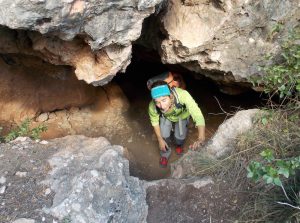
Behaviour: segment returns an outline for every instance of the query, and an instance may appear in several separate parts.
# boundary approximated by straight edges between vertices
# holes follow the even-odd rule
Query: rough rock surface
[[[0,0],[0,7],[4,9],[0,11],[0,25],[8,27],[11,29],[20,30],[37,31],[43,35],[43,36],[35,32],[28,32],[18,31],[17,36],[9,35],[14,39],[24,39],[24,32],[26,39],[31,41],[31,51],[48,61],[54,64],[60,63],[73,66],[76,74],[78,78],[97,85],[102,85],[107,83],[120,70],[124,71],[130,61],[131,55],[131,43],[137,39],[140,35],[143,21],[149,15],[154,12],[154,7],[162,0],[148,1],[141,0],[137,1],[91,1],[77,0],[51,1],[39,0],[10,1]],[[26,54],[31,52],[21,52]],[[4,44],[2,41],[0,45]],[[6,48],[10,47],[8,44]]]
[[[75,76],[71,67],[60,65],[56,66],[42,60],[38,57],[19,54],[16,52],[11,52],[10,54],[0,55],[0,94],[2,97],[0,100],[0,125],[6,130],[16,123],[18,124],[26,118],[34,118],[40,116],[36,119],[39,123],[53,120],[54,112],[59,113],[61,110],[75,108],[79,109],[85,107],[88,113],[97,113],[96,120],[98,124],[103,123],[108,120],[102,116],[98,117],[112,107],[114,111],[124,111],[129,106],[127,99],[119,86],[114,83],[110,83],[104,86],[95,87],[77,79]],[[78,129],[82,124],[81,128],[88,126],[89,120],[85,118],[86,126],[79,121],[73,123],[71,115],[65,115],[65,119],[68,119],[73,127]],[[56,127],[57,134],[55,137],[61,136],[59,131]],[[0,48],[7,46],[1,44]],[[82,112],[83,117],[86,113]]]
[[[245,81],[250,76],[258,73],[258,67],[265,63],[264,55],[270,54],[278,52],[280,42],[287,37],[288,33],[294,26],[299,24],[299,18],[300,12],[299,1],[289,0],[285,1],[277,0],[273,1],[265,0],[260,1],[250,0],[225,0],[215,1],[199,0],[195,1],[191,0],[170,0],[161,13],[159,22],[155,19],[147,21],[148,26],[145,29],[145,34],[142,41],[146,41],[148,45],[154,45],[159,50],[163,63],[174,64],[180,64],[192,71],[206,75],[219,82],[225,84],[229,84],[234,81],[241,82]]]
[[[146,195],[141,182],[136,178],[129,176],[129,169],[128,160],[122,157],[123,151],[122,147],[118,146],[111,146],[109,142],[103,138],[92,139],[80,136],[74,137],[66,137],[61,140],[54,140],[52,146],[64,148],[50,158],[49,162],[52,169],[48,178],[44,183],[51,185],[51,190],[55,191],[52,207],[45,211],[61,220],[69,216],[72,222],[145,222],[147,214],[147,206],[145,200]]]
[[[1,97],[0,104],[0,122],[19,122],[27,117],[32,119],[36,115],[42,112],[47,112],[77,106],[79,107],[93,103],[97,92],[95,87],[88,85],[82,81],[78,81],[69,67],[63,66],[54,66],[34,57],[28,56],[15,57],[0,57],[0,93]],[[9,60],[13,65],[7,64]]]
[[[180,159],[172,165],[172,171],[171,175],[175,178],[181,178],[195,173],[195,167],[194,163],[197,162],[197,158],[199,153],[205,152],[205,155],[212,158],[219,158],[232,151],[235,145],[237,136],[251,129],[253,125],[253,120],[254,116],[258,114],[260,110],[258,109],[251,109],[237,112],[234,116],[227,120],[222,124],[221,124],[216,132],[212,138],[202,147],[197,151],[190,151],[187,153]]]
[[[4,179],[1,184],[7,187],[4,193],[0,195],[0,222],[11,222],[18,219],[26,218],[31,221],[51,223],[58,222],[145,222],[147,214],[146,193],[142,182],[137,178],[129,176],[128,160],[123,157],[123,147],[111,145],[105,138],[90,138],[78,136],[70,136],[49,141],[33,141],[25,137],[21,137],[7,144],[0,144],[0,176]],[[16,172],[27,172],[26,176],[22,177],[16,176]]]
[[[83,135],[93,137],[103,136],[110,140],[114,137],[120,137],[120,135],[127,140],[125,136],[131,135],[134,130],[132,129],[130,121],[125,114],[129,108],[129,102],[121,88],[116,84],[112,82],[102,87],[97,87],[96,95],[93,104],[79,108],[74,107],[52,112],[46,112],[39,115],[34,123],[35,125],[43,123],[48,126],[48,130],[42,134],[42,137],[49,139],[62,137],[68,135]],[[124,146],[124,144],[120,142],[116,143]]]
[[[206,144],[205,149],[207,152],[217,158],[223,156],[234,149],[235,140],[237,136],[250,130],[253,126],[253,118],[259,113],[260,109],[248,109],[250,110],[245,110],[237,112],[233,117],[227,120],[222,124],[221,124],[211,140]]]

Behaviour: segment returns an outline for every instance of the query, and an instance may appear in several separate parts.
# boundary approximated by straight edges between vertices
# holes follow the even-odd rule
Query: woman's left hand
[[[194,143],[189,146],[190,149],[195,150],[202,145],[203,145],[204,141],[204,139],[198,139],[198,140],[194,142]]]

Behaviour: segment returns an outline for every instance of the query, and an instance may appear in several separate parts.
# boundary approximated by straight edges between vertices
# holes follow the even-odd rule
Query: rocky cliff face
[[[18,51],[24,54],[33,54],[52,64],[69,65],[75,68],[75,73],[78,79],[97,85],[103,85],[110,81],[115,74],[119,71],[124,71],[127,66],[130,62],[131,54],[131,44],[140,36],[143,19],[154,12],[154,6],[160,2],[159,0],[153,1],[99,1],[68,0],[62,1],[26,0],[24,1],[0,1],[0,7],[5,9],[0,11],[0,25],[5,26],[18,31],[13,34],[2,34],[1,37],[9,36],[13,42],[26,39],[28,43],[25,52],[23,46],[12,44],[0,49],[0,53],[9,53]],[[4,45],[2,41],[0,45]]]
[[[52,111],[73,107],[88,105],[94,102],[96,94],[96,88],[88,85],[82,81],[78,81],[76,77],[74,76],[71,68],[67,66],[54,66],[35,57],[15,54],[3,55],[0,61],[0,93],[1,97],[0,104],[0,121],[18,122],[24,119],[24,117],[33,118],[37,115],[43,112]]]
[[[145,23],[142,40],[143,44],[150,45],[159,51],[163,63],[174,64],[179,64],[194,72],[204,74],[221,83],[228,84],[235,82],[246,82],[247,78],[258,73],[258,67],[264,64],[264,55],[278,52],[280,42],[287,37],[288,31],[298,24],[300,11],[299,2],[290,0],[282,1],[217,0],[207,0],[133,1],[85,1],[81,0],[61,1],[7,1],[1,0],[0,6],[5,9],[0,11],[0,33],[0,53],[5,54],[15,53],[36,56],[49,63],[56,65],[67,65],[73,68],[78,79],[94,85],[103,85],[109,82],[117,72],[124,71],[130,62],[132,42],[140,37],[143,20],[154,12],[154,7],[159,6],[152,18]]]
[[[283,1],[278,0],[272,1],[265,0],[261,1],[243,0],[213,0],[209,1],[205,0],[170,0],[166,5],[159,15],[159,18],[153,16],[147,23],[147,28],[145,28],[145,34],[141,40],[142,44],[150,45],[159,51],[163,62],[167,64],[180,64],[192,71],[208,76],[220,83],[225,84],[231,84],[235,82],[246,82],[249,77],[258,73],[258,67],[265,64],[265,55],[275,54],[278,52],[280,43],[287,37],[289,31],[299,23],[300,10],[298,1],[289,0]]]
[[[279,43],[285,39],[289,30],[298,23],[300,14],[298,2],[290,0],[282,1],[253,1],[243,0],[237,1],[225,0],[219,1],[211,0],[184,1],[176,0],[164,1],[160,0],[150,1],[85,1],[81,0],[49,1],[39,0],[9,1],[0,0],[0,7],[5,10],[0,10],[0,64],[1,86],[0,93],[2,97],[0,119],[6,121],[10,119],[21,119],[25,116],[33,117],[40,112],[46,112],[76,106],[83,106],[92,102],[95,94],[93,87],[86,86],[81,82],[76,83],[76,78],[82,80],[91,85],[104,85],[111,81],[117,72],[124,71],[130,62],[132,43],[140,37],[143,20],[154,12],[153,17],[145,21],[143,35],[139,42],[152,47],[158,50],[163,63],[172,64],[178,64],[198,74],[203,74],[212,78],[222,85],[233,85],[244,82],[252,75],[258,74],[258,66],[264,64],[264,55],[278,52]],[[236,93],[222,87],[225,92]],[[72,95],[75,88],[77,93]]]
[[[47,1],[40,0],[36,1],[29,0],[19,1],[0,1],[0,7],[6,10],[0,10],[0,75],[1,83],[0,118],[1,126],[8,126],[12,122],[19,122],[26,117],[33,118],[41,113],[89,105],[99,98],[106,98],[102,90],[97,89],[92,86],[106,85],[119,72],[124,71],[130,62],[132,44],[140,35],[144,18],[154,12],[155,5],[161,1],[93,1],[73,0],[57,1],[53,0]],[[101,104],[106,104],[104,99]]]

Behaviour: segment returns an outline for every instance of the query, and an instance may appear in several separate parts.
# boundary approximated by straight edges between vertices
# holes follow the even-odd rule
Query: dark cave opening
[[[156,52],[150,51],[146,51],[137,45],[133,50],[133,56],[131,64],[128,67],[125,74],[118,74],[113,80],[119,85],[125,94],[129,101],[130,107],[127,113],[129,120],[133,120],[133,122],[138,123],[136,128],[138,132],[134,133],[135,143],[129,143],[124,145],[124,139],[122,145],[128,149],[129,153],[130,167],[131,175],[136,176],[142,179],[151,180],[168,177],[170,173],[170,168],[164,169],[159,166],[159,151],[157,141],[148,117],[148,105],[151,99],[150,92],[147,88],[146,83],[148,79],[165,71],[173,71],[181,74],[186,84],[187,90],[193,97],[201,109],[206,121],[206,136],[207,140],[211,137],[223,121],[233,115],[236,111],[240,110],[260,107],[263,103],[259,93],[251,90],[235,96],[225,94],[220,91],[218,85],[211,80],[203,76],[195,80],[195,74],[178,65],[165,65],[160,62],[160,57]],[[193,124],[190,125],[189,132],[184,150],[187,152],[187,147],[197,136],[197,131]],[[177,160],[178,156],[173,152],[169,163],[171,163]],[[112,138],[112,143],[116,143],[120,142],[120,138]]]

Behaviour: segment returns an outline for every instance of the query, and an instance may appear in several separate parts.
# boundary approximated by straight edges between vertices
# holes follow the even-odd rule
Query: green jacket
[[[184,119],[188,118],[191,114],[191,116],[197,127],[198,126],[205,126],[205,121],[202,113],[200,109],[195,101],[192,97],[187,91],[180,88],[175,88],[175,90],[178,96],[179,102],[180,104],[184,105],[183,108],[178,108],[174,105],[172,109],[168,112],[162,115],[172,122],[178,122],[179,118]],[[155,126],[159,124],[159,120],[160,114],[157,109],[155,103],[153,99],[149,104],[148,112],[152,126]]]

